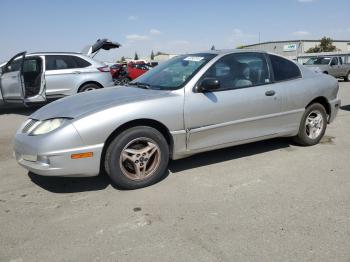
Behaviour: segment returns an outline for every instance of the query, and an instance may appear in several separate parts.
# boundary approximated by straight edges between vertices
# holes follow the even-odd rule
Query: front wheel
[[[294,139],[295,142],[301,145],[306,146],[311,146],[319,143],[325,133],[327,125],[327,116],[325,108],[319,103],[315,103],[307,107],[302,118],[298,134]]]
[[[144,126],[130,128],[118,135],[110,144],[107,149],[105,157],[105,170],[113,182],[118,186],[125,189],[135,189],[145,187],[153,184],[159,181],[164,175],[168,166],[169,156],[169,149],[167,141],[159,131],[153,128]]]
[[[350,81],[350,73],[349,71],[345,77],[344,78],[345,83],[346,82]]]

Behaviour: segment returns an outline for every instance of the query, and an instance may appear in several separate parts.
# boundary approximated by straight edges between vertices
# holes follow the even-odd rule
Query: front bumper
[[[103,148],[103,144],[89,145],[84,145],[78,133],[72,124],[53,132],[46,135],[32,136],[18,132],[15,137],[14,144],[14,152],[17,162],[26,169],[36,174],[46,176],[86,177],[97,176],[100,171],[100,161]],[[81,154],[87,152],[91,152],[92,157],[73,159],[71,154]]]
[[[328,121],[328,123],[332,123],[336,117],[338,113],[339,109],[341,105],[341,100],[339,99],[335,99],[331,101],[330,102],[330,112],[331,110],[330,115]]]

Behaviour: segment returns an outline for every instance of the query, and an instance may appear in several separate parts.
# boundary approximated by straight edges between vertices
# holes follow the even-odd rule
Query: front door
[[[37,103],[46,101],[46,88],[45,75],[44,73],[45,69],[44,56],[36,56],[30,55],[25,57],[22,70],[22,75],[24,83],[25,92],[25,96],[24,103]]]
[[[25,91],[23,78],[22,74],[23,64],[26,52],[22,52],[12,57],[4,67],[0,79],[0,86],[2,95],[5,102],[23,102],[25,97]]]
[[[339,77],[340,75],[341,68],[339,64],[339,60],[338,57],[333,57],[330,63],[329,74],[335,77]]]
[[[220,82],[220,89],[210,92],[188,92],[185,101],[185,120],[186,128],[189,132],[188,139],[188,151],[202,150],[208,148],[251,139],[258,139],[275,134],[279,132],[279,114],[281,111],[281,100],[284,92],[282,86],[278,84],[271,85],[271,79],[265,55],[260,53],[250,53],[237,53],[224,56],[208,69],[199,82],[205,78],[217,78]]]

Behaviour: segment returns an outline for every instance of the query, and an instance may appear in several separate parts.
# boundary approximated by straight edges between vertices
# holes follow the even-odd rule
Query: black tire
[[[120,84],[120,80],[118,79],[114,79],[113,81],[115,86],[119,86]]]
[[[350,81],[350,73],[349,71],[345,77],[344,78],[345,83],[346,82]]]
[[[131,80],[129,78],[125,77],[126,78],[121,78],[120,80],[120,84],[118,85],[128,85]]]
[[[298,135],[292,139],[298,144],[304,146],[312,146],[318,144],[324,135],[327,127],[327,114],[325,109],[324,106],[318,103],[314,103],[307,107],[302,117],[299,129]],[[310,138],[307,133],[310,132],[306,126],[306,122],[310,114],[313,114],[313,112],[319,112],[321,117],[322,117],[322,124],[318,125],[322,128],[319,134],[314,138]]]
[[[80,87],[78,92],[81,93],[79,92],[83,92],[95,90],[100,88],[101,87],[96,84],[92,83],[87,83],[89,84],[84,84],[84,85]]]
[[[106,172],[114,183],[114,184],[123,189],[135,189],[149,186],[161,180],[165,174],[168,166],[169,158],[169,147],[167,142],[163,135],[157,130],[151,127],[143,126],[138,126],[126,130],[113,139],[106,150],[104,166]],[[153,172],[147,177],[137,180],[130,178],[126,173],[128,173],[126,169],[129,168],[136,170],[134,162],[130,163],[122,162],[122,153],[129,144],[138,139],[147,139],[157,146],[157,148],[160,152],[157,159],[157,165]],[[144,166],[145,171],[147,166],[151,159],[151,156]],[[143,160],[136,158],[141,163]],[[153,161],[156,161],[154,158]]]

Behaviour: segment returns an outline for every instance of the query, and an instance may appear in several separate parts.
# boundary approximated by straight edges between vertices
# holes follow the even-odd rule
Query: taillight
[[[101,72],[110,72],[109,66],[108,67],[107,65],[102,67],[96,68]]]

